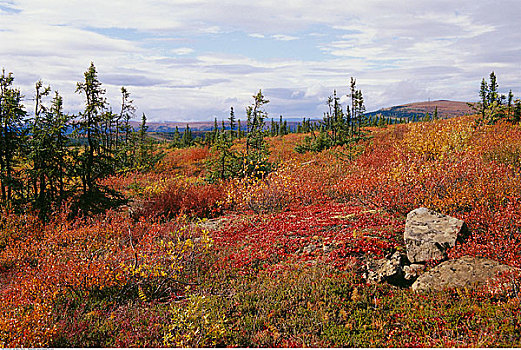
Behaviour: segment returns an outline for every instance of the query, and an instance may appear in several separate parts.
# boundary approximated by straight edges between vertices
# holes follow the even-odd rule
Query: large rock
[[[462,239],[466,236],[467,232],[466,226],[462,220],[441,214],[426,208],[419,208],[412,211],[408,214],[405,227],[404,238],[407,251],[407,256],[411,264],[418,263],[423,263],[431,259],[442,260],[447,259],[447,250],[455,245],[456,241]]]
[[[483,284],[495,277],[497,274],[514,270],[514,268],[489,259],[467,256],[454,260],[445,261],[423,274],[413,283],[412,288],[415,291],[436,291],[448,288],[457,288],[470,287]]]

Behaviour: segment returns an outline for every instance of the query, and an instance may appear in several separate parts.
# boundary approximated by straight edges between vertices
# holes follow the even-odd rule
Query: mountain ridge
[[[412,119],[418,116],[423,116],[427,113],[433,115],[437,107],[438,118],[445,119],[474,113],[474,110],[472,106],[475,103],[470,103],[461,101],[443,100],[432,101],[414,102],[395,106],[382,108],[373,112],[366,113],[367,116],[372,116],[381,115],[385,117],[398,118]]]

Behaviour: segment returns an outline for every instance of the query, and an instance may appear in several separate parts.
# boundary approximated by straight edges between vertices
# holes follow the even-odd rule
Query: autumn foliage
[[[470,238],[450,251],[451,258],[467,255],[488,257],[521,268],[521,128],[504,121],[495,125],[477,125],[473,116],[369,129],[365,140],[316,153],[297,154],[293,149],[303,136],[294,134],[268,139],[274,171],[262,177],[234,179],[210,184],[205,181],[205,162],[211,155],[207,147],[167,150],[161,164],[148,173],[111,177],[104,182],[133,200],[130,205],[92,218],[67,219],[66,211],[43,225],[34,213],[1,212],[0,226],[0,345],[5,347],[30,346],[89,347],[206,347],[221,346],[302,347],[454,347],[521,346],[521,337],[517,329],[521,318],[519,295],[487,290],[456,290],[420,295],[389,285],[368,286],[363,277],[363,260],[368,257],[381,258],[403,248],[404,216],[419,205],[465,220],[471,232]]]

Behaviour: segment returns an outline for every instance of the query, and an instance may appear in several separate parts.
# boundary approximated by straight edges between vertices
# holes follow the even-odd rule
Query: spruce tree
[[[57,90],[49,108],[44,106],[42,98],[50,93],[50,86],[42,90],[43,84],[40,80],[36,83],[35,110],[35,116],[31,123],[31,137],[29,158],[32,162],[31,178],[33,183],[34,205],[40,212],[40,217],[45,218],[53,206],[59,207],[65,199],[66,193],[65,185],[67,173],[69,167],[68,154],[69,139],[67,135],[67,127],[70,120],[69,116],[63,113],[63,101]]]
[[[115,129],[116,133],[114,143],[118,166],[121,169],[129,169],[134,166],[135,150],[135,137],[133,137],[133,129],[129,121],[134,117],[136,108],[133,104],[133,100],[130,98],[130,94],[126,88],[122,86],[121,91],[121,107],[120,114],[115,119]]]
[[[84,74],[84,81],[77,83],[76,93],[85,94],[85,109],[80,113],[78,127],[79,134],[86,139],[83,149],[77,156],[79,162],[77,171],[82,183],[82,190],[84,195],[90,194],[98,190],[97,182],[108,175],[107,166],[107,160],[101,148],[102,128],[103,112],[106,106],[105,91],[101,86],[102,85],[97,76],[97,72],[93,62]]]
[[[244,171],[245,176],[246,175],[262,176],[271,170],[271,165],[267,159],[269,153],[266,142],[264,138],[265,134],[265,119],[267,118],[267,114],[263,107],[270,102],[263,95],[261,89],[257,94],[253,96],[254,100],[253,104],[247,107],[246,112],[248,120],[248,130],[246,144],[246,159]]]
[[[498,92],[498,88],[497,79],[495,74],[493,70],[489,75],[490,82],[488,87],[487,100],[489,106],[495,102],[500,103],[500,98]]]
[[[513,101],[514,96],[512,92],[512,90],[509,90],[507,106],[508,116],[510,117],[512,111]]]
[[[230,110],[230,115],[228,119],[229,120],[230,130],[230,140],[232,140],[236,138],[236,136],[237,132],[235,131],[236,125],[236,120],[233,107],[231,107]]]
[[[15,191],[21,193],[21,185],[19,180],[16,176],[17,157],[24,151],[25,133],[23,126],[23,120],[26,115],[26,112],[22,103],[22,96],[19,89],[12,87],[14,79],[12,73],[6,74],[4,69],[0,78],[0,193],[2,202],[11,202]]]
[[[486,114],[486,110],[488,107],[488,96],[489,92],[487,83],[485,79],[483,78],[481,83],[480,92],[480,102],[479,106],[481,114],[482,114],[482,118],[485,119]]]
[[[184,147],[188,147],[192,145],[193,143],[193,139],[191,130],[188,124],[187,124],[183,134],[182,141],[183,148]],[[218,132],[218,129],[216,129],[216,132]]]
[[[244,136],[242,131],[241,124],[241,120],[239,119],[237,123],[237,138],[239,138],[239,139],[243,137]]]
[[[521,101],[517,100],[515,104],[513,115],[513,121],[515,124],[519,124],[521,121]]]

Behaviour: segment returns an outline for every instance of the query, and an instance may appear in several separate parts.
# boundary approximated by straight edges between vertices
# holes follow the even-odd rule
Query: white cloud
[[[251,100],[251,95],[260,88],[278,94],[271,99],[278,110],[273,113],[320,116],[327,96],[335,89],[345,95],[350,76],[356,76],[364,94],[368,110],[392,104],[400,104],[414,100],[443,98],[466,100],[476,99],[480,79],[494,69],[498,75],[500,87],[511,88],[517,96],[521,95],[519,62],[521,58],[521,35],[518,29],[518,15],[521,5],[517,0],[506,0],[500,5],[483,0],[393,1],[353,0],[348,3],[332,0],[316,3],[300,0],[251,2],[240,0],[207,1],[203,0],[150,1],[140,0],[89,1],[69,0],[12,0],[7,11],[0,10],[0,63],[15,74],[15,81],[26,95],[29,109],[34,82],[41,78],[64,95],[66,107],[72,112],[81,109],[82,97],[74,93],[75,83],[81,79],[91,60],[95,62],[111,103],[117,109],[120,85],[128,86],[140,111],[150,112],[149,119],[207,119],[211,115],[227,115],[232,100],[239,114]],[[268,58],[254,53],[275,50],[268,45],[277,45],[289,51],[298,45],[303,57],[297,59],[274,58],[276,51]],[[207,51],[202,38],[217,41]],[[245,41],[248,37],[274,39]]]
[[[276,39],[274,40],[285,41],[290,41],[300,39],[297,37],[288,35],[278,34],[274,34],[276,35],[272,35],[272,38]]]
[[[172,49],[171,52],[176,55],[185,55],[193,53],[195,51],[191,48],[184,47],[180,48]]]

